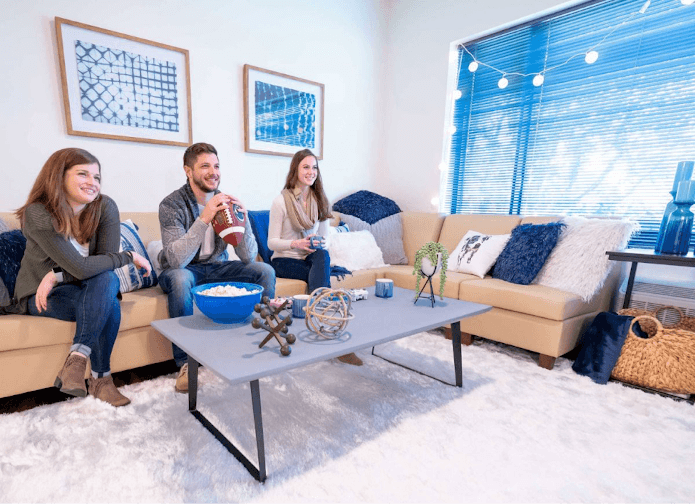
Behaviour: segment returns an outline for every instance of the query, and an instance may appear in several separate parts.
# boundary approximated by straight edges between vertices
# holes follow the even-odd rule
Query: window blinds
[[[444,204],[451,213],[504,213],[526,215],[601,215],[624,216],[640,222],[642,231],[629,243],[634,247],[654,248],[665,205],[670,201],[674,175],[679,161],[695,159],[695,5],[686,6],[677,0],[653,0],[644,14],[638,14],[645,1],[606,0],[583,5],[464,45],[480,64],[476,72],[467,70],[474,57],[460,47],[457,86],[462,96],[455,101],[449,166]],[[591,65],[584,62],[584,53],[598,44],[599,59]],[[547,70],[542,86],[533,86],[533,76],[521,77],[510,73],[533,74]],[[508,88],[497,87],[502,74],[486,65],[507,73]]]

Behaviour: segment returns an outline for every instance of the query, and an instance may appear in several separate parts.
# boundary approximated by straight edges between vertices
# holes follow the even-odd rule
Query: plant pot
[[[436,267],[432,265],[431,260],[427,257],[423,257],[421,260],[421,271],[423,275],[427,277],[431,277],[435,274],[441,270],[442,264],[442,254],[438,252],[437,257],[437,263]]]

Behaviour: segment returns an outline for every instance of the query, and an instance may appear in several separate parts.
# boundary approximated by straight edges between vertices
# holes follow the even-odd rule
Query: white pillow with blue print
[[[133,263],[114,270],[120,281],[120,292],[123,293],[134,291],[143,288],[151,287],[157,285],[157,276],[154,266],[149,276],[143,276],[145,270],[138,269]],[[129,219],[121,223],[121,228],[120,251],[134,251],[146,258],[152,265],[152,262],[138,233],[136,225]]]

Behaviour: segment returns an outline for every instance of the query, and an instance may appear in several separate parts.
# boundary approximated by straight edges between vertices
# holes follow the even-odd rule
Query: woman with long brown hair
[[[91,374],[88,393],[117,407],[131,402],[116,389],[110,373],[110,356],[120,326],[119,281],[114,269],[132,263],[150,273],[151,265],[144,257],[132,251],[120,252],[120,224],[118,207],[110,197],[101,194],[101,166],[96,157],[82,149],[68,148],[57,151],[49,157],[39,174],[25,204],[16,213],[27,241],[15,287],[15,296],[20,313],[76,322],[76,332],[69,354],[54,384],[67,394],[84,398],[87,394],[85,379],[87,359],[91,361]]]
[[[324,190],[317,159],[310,149],[297,151],[292,159],[284,188],[281,193],[272,203],[269,217],[268,248],[274,251],[271,262],[277,277],[302,280],[306,282],[310,293],[319,287],[331,287],[330,277],[331,271],[329,254],[326,249],[329,226],[329,221],[333,216]],[[354,354],[338,357],[341,361],[360,366],[363,362]]]

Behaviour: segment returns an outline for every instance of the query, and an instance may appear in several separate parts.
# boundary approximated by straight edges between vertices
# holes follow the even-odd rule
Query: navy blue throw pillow
[[[26,246],[26,239],[20,230],[13,230],[0,234],[0,277],[7,289],[10,297],[13,296],[15,285],[21,262]]]
[[[545,263],[548,257],[555,246],[565,225],[559,222],[544,224],[522,224],[513,229],[509,240],[496,262],[492,275],[495,278],[521,285],[527,285],[532,282]]]
[[[356,217],[369,224],[374,224],[382,219],[401,212],[400,208],[393,200],[369,191],[362,190],[343,198],[334,204],[332,208],[334,211],[349,215]]]
[[[599,384],[606,384],[619,357],[631,323],[634,317],[621,315],[611,312],[601,312],[595,318],[580,338],[580,349],[572,368],[577,374],[590,377],[593,381]],[[634,328],[638,335],[640,331],[637,322]]]
[[[265,263],[270,264],[273,251],[268,248],[269,216],[269,210],[263,210],[261,211],[248,211],[251,227],[256,239],[259,254]]]

